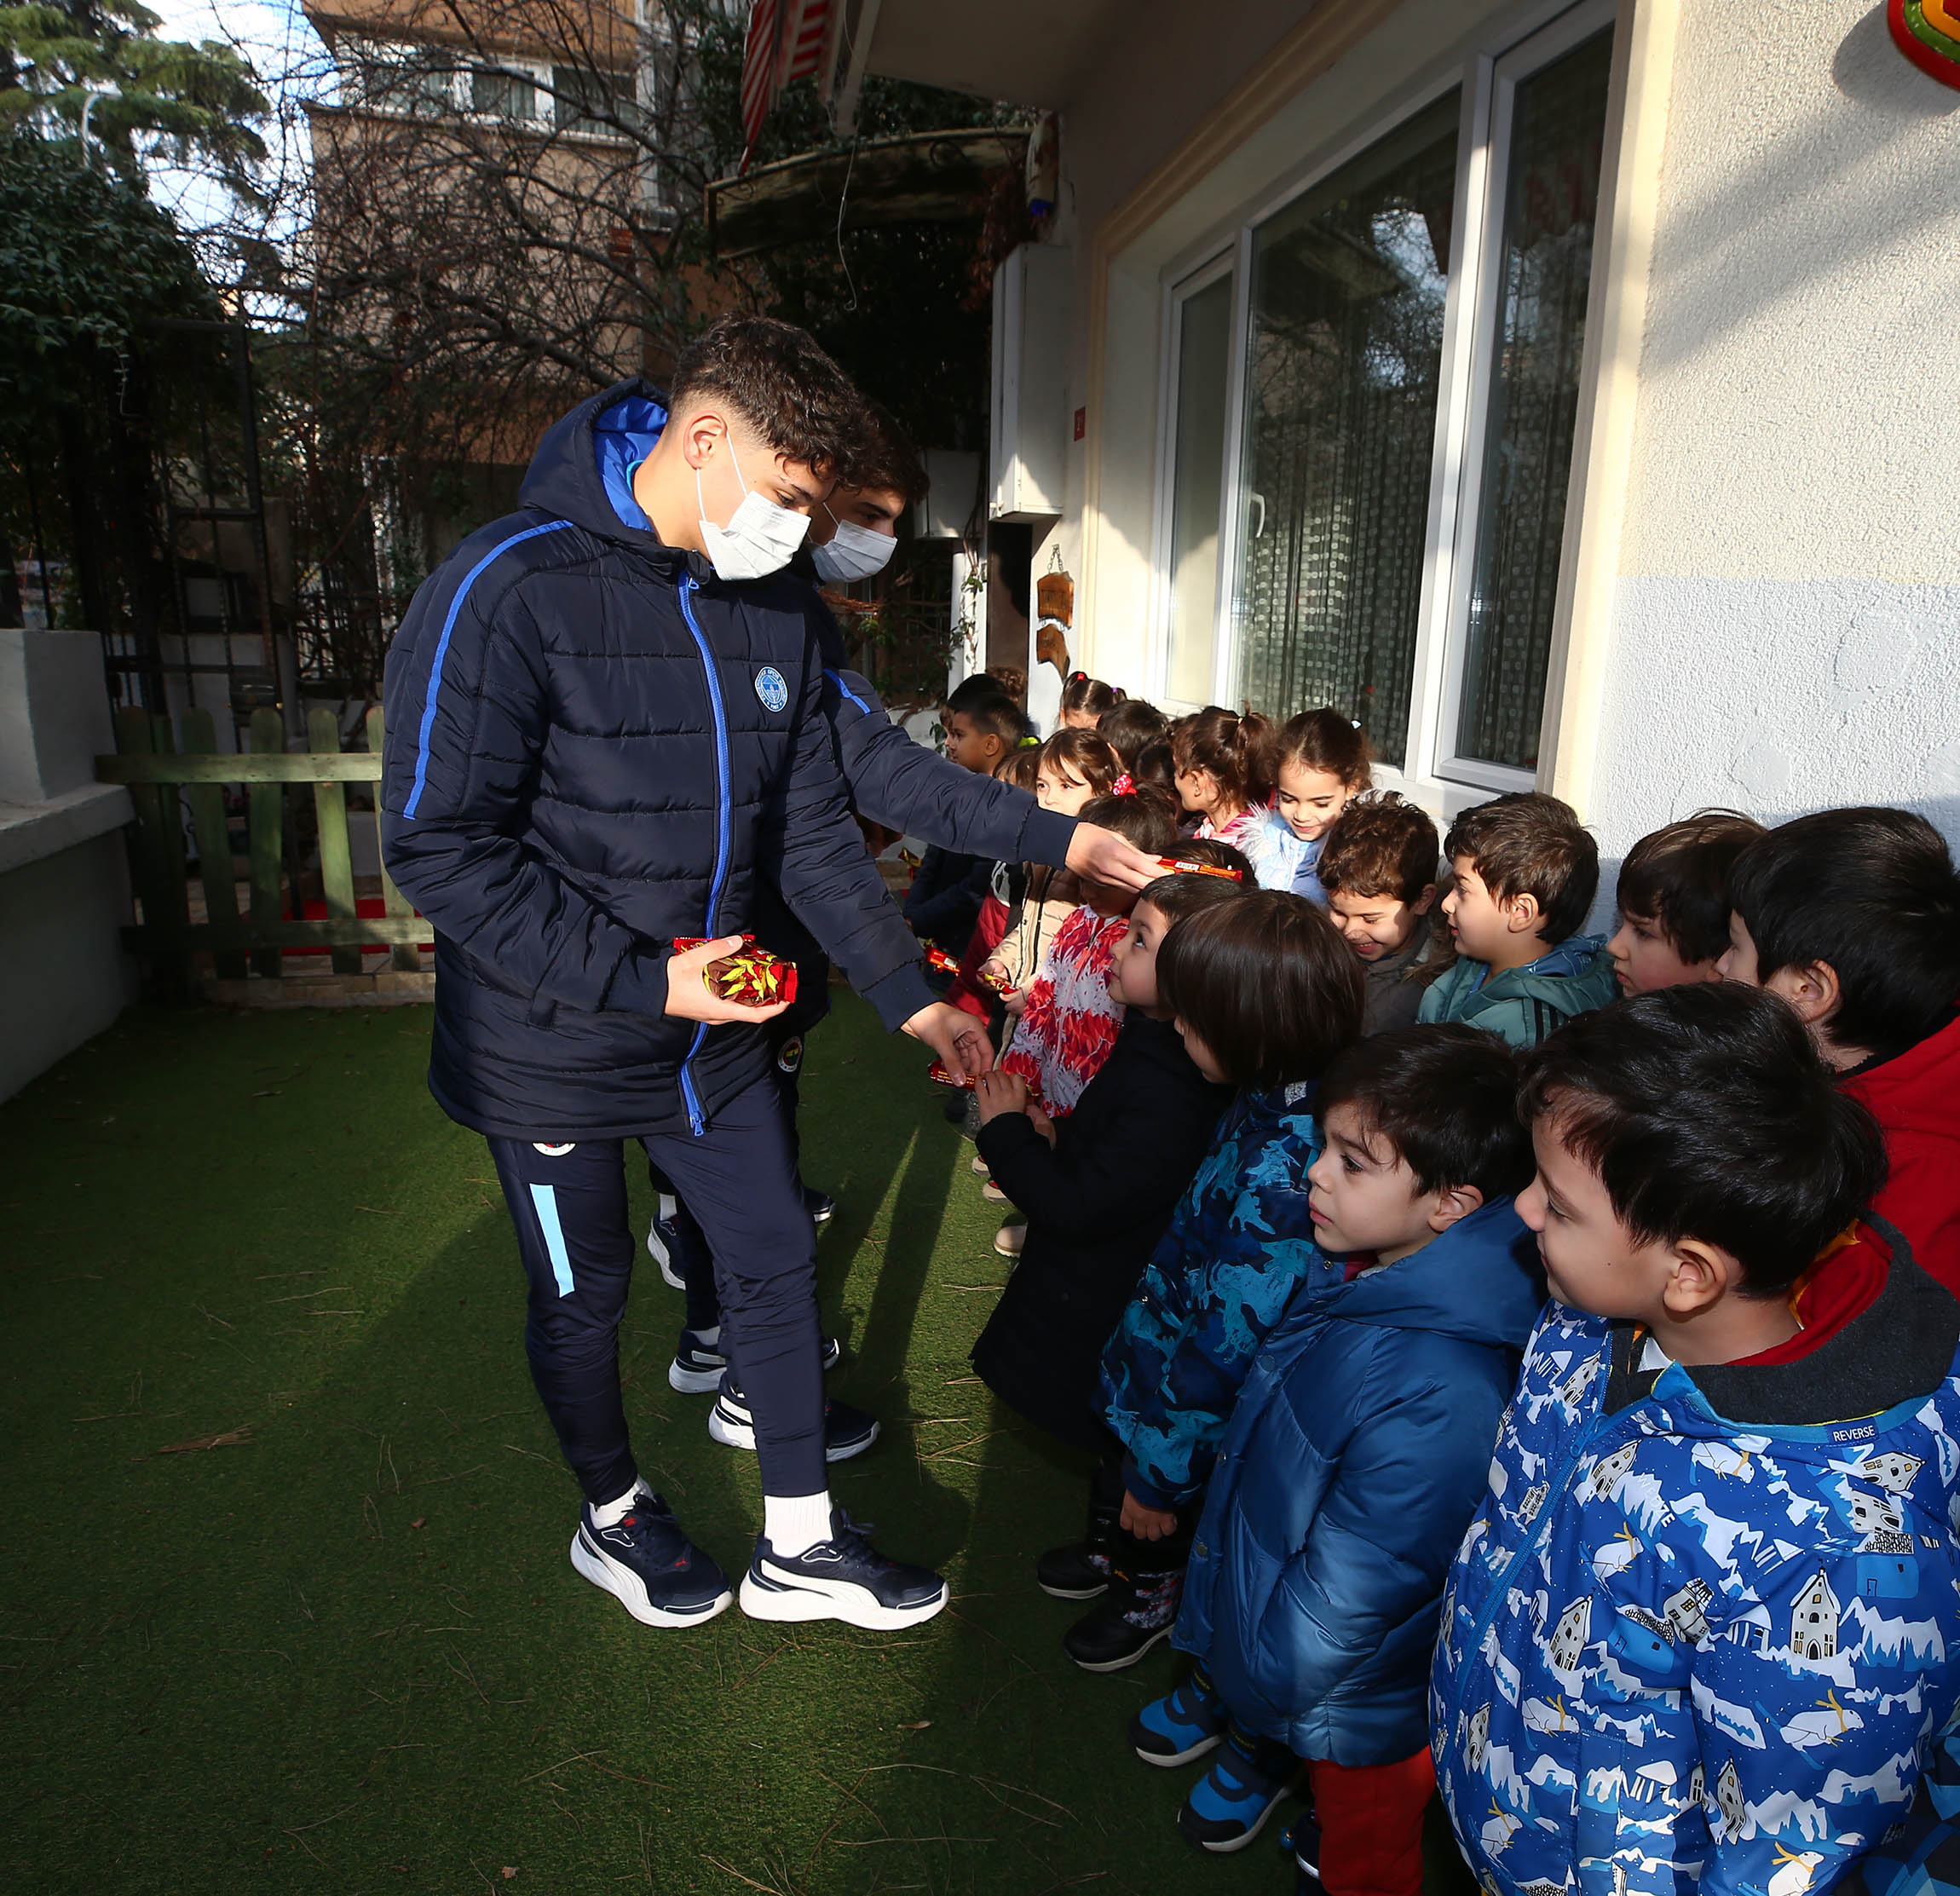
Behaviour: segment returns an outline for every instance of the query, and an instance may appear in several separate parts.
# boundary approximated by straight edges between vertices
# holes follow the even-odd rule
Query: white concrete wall
[[[135,994],[135,967],[121,947],[119,930],[130,918],[125,848],[120,830],[113,830],[0,874],[0,1098],[5,1098],[112,1023]]]
[[[122,830],[133,814],[128,791],[94,781],[94,757],[113,748],[100,637],[94,633],[0,628],[0,1099],[108,1026],[136,994],[135,965],[122,948],[119,931],[132,913]]]
[[[1960,95],[1921,74],[1895,51],[1871,0],[1807,0],[1765,10],[1683,0],[1658,201],[1626,524],[1610,626],[1604,713],[1588,811],[1609,857],[1652,827],[1703,804],[1728,804],[1773,820],[1834,803],[1911,804],[1960,841],[1960,392],[1951,347],[1960,317]]]

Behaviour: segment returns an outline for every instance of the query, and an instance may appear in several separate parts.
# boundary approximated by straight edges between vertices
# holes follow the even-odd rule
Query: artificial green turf
[[[812,1040],[803,1118],[806,1172],[840,1203],[821,1247],[827,1305],[847,1341],[834,1392],[879,1414],[885,1431],[872,1453],[835,1471],[835,1490],[893,1553],[942,1565],[954,1586],[949,1611],[904,1636],[721,1619],[683,1633],[643,1629],[568,1565],[577,1496],[527,1381],[516,1251],[482,1144],[446,1121],[423,1088],[428,1010],[267,1015],[139,1011],[0,1110],[0,1311],[7,1472],[0,1621],[0,1889],[40,1892],[426,1891],[598,1891],[798,1892],[1287,1892],[1276,1830],[1238,1858],[1200,1859],[1171,1827],[1189,1772],[1147,1769],[1123,1743],[1129,1714],[1174,1677],[1163,1648],[1127,1674],[1084,1675],[1058,1646],[1073,1609],[1032,1586],[1033,1556],[1080,1530],[1081,1477],[974,1383],[966,1355],[1006,1271],[962,1144],[921,1076],[925,1057],[849,1000]],[[754,1463],[706,1438],[706,1398],[675,1396],[664,1380],[681,1306],[649,1262],[622,1340],[638,1456],[700,1541],[738,1569],[760,1518]],[[236,1430],[243,1444],[170,1454],[166,1447]]]

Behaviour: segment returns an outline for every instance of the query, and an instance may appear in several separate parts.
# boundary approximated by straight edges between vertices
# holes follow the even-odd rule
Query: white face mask
[[[810,519],[747,489],[731,441],[729,455],[744,496],[726,527],[718,527],[706,519],[700,470],[696,468],[697,497],[702,516],[698,522],[703,544],[717,577],[728,582],[757,579],[781,570],[792,558],[807,533]]]
[[[835,531],[831,540],[811,549],[811,558],[821,578],[833,582],[849,583],[868,578],[883,570],[891,557],[896,543],[894,536],[878,533],[850,521],[840,521],[832,513]]]

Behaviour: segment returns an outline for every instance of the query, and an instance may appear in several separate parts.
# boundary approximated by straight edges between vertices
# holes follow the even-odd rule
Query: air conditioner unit
[[[1042,521],[1062,514],[1069,418],[1066,379],[1070,334],[1071,256],[1066,248],[1026,243],[1011,252],[996,270],[993,291],[993,363],[991,457],[994,484],[991,517],[1008,521]]]

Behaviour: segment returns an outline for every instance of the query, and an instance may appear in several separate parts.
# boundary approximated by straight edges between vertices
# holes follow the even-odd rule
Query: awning
[[[1004,169],[1023,170],[1029,134],[1024,130],[963,130],[867,141],[848,151],[804,154],[708,185],[706,195],[709,239],[718,257],[725,261],[785,245],[831,237],[842,228],[952,222],[980,215],[986,190]]]

